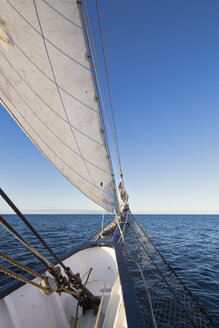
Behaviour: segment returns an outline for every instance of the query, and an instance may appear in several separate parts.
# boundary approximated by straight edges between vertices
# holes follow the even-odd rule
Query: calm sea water
[[[193,293],[207,312],[219,327],[219,215],[135,215],[143,229],[166,259]],[[64,255],[82,243],[98,230],[101,228],[102,215],[27,215],[27,218],[55,252],[59,256]],[[6,231],[0,225],[0,251],[4,252],[8,255],[37,270],[42,267],[38,261],[18,242]],[[5,219],[15,228],[19,234],[41,252],[49,258],[52,259],[34,237],[33,238],[27,229],[15,215],[4,215]],[[14,283],[13,279],[0,273],[0,290],[7,288]],[[106,216],[105,224],[111,219]]]

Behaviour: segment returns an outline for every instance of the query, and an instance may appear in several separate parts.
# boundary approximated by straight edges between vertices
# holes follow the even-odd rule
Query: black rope
[[[55,277],[57,284],[59,285],[63,283],[67,284],[67,281],[64,282],[63,278],[61,274],[57,268],[54,268],[53,264],[49,261],[36,250],[18,234],[2,216],[0,216],[0,224],[7,230],[17,239],[39,259],[46,267],[52,276]],[[4,192],[0,187],[0,194],[3,198],[19,217],[26,225],[55,259],[62,267],[70,280],[76,282],[78,281],[78,276],[73,274],[70,269],[70,268],[65,266],[64,264],[56,255],[43,239],[38,233],[24,216],[15,205]]]
[[[52,263],[49,261],[36,250],[26,241],[15,231],[5,219],[1,216],[0,217],[0,224],[8,231],[26,247],[32,253],[49,269],[53,267]]]
[[[25,271],[33,276],[37,277],[44,280],[45,276],[29,268],[15,260],[10,257],[4,253],[2,252],[0,252],[0,257],[6,261],[12,264],[20,269],[23,269],[21,270]]]
[[[13,271],[4,267],[1,264],[0,266],[0,271],[14,278],[15,279],[17,279],[25,283],[33,286],[47,292],[50,292],[50,289],[46,287],[44,287],[39,284],[38,284],[31,280]]]
[[[0,194],[2,197],[15,212],[19,217],[27,226],[43,245],[63,268],[66,275],[67,275],[68,279],[62,275],[60,267],[56,267],[36,250],[17,233],[4,218],[0,214],[0,224],[8,231],[26,247],[47,267],[48,271],[55,279],[58,288],[57,291],[58,293],[65,292],[70,294],[79,300],[79,304],[83,309],[83,314],[88,309],[93,308],[96,312],[98,308],[100,302],[99,298],[93,295],[83,284],[79,274],[74,275],[70,268],[65,266],[64,264],[56,255],[32,226],[11,200],[8,197],[0,187]],[[82,290],[78,292],[71,288],[71,284],[76,290]],[[7,274],[7,269],[1,267],[5,270],[3,272]]]
[[[15,205],[8,197],[0,187],[0,194],[2,197],[7,203],[14,211],[25,224],[38,239],[42,244],[50,253],[61,266],[62,266],[65,271],[67,268],[63,263],[56,255],[43,239],[39,234],[33,227],[30,223],[19,210]],[[2,217],[1,218],[6,222]],[[23,238],[19,236],[21,239]],[[13,230],[12,226],[11,229]],[[51,265],[52,267],[52,264]]]

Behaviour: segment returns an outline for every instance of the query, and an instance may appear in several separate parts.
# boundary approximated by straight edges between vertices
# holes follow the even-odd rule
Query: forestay
[[[101,206],[112,212],[116,208],[117,200],[114,178],[107,150],[91,72],[90,64],[85,42],[77,1],[59,0],[27,0],[23,1],[1,0],[0,17],[0,68],[1,76],[0,83],[2,103],[24,131],[40,150],[65,177],[75,186],[88,197]]]

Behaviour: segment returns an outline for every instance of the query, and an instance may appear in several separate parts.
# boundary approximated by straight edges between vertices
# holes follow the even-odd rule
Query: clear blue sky
[[[107,55],[118,134],[121,158],[127,190],[130,196],[130,206],[133,212],[150,213],[219,213],[219,0],[172,0],[106,1],[100,0]],[[38,211],[45,212],[49,211],[60,212],[84,210],[100,210],[98,206],[94,204],[73,187],[47,160],[35,147],[13,121],[1,106],[0,111],[0,185],[23,211]],[[0,213],[8,210],[0,200]]]

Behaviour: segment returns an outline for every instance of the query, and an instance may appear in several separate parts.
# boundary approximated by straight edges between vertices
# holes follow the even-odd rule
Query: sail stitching
[[[60,99],[62,106],[69,124],[69,126],[78,149],[80,153],[83,160],[84,164],[91,179],[96,187],[97,187],[95,182],[86,163],[82,154],[78,143],[76,139],[75,135],[71,126],[70,123],[66,109],[58,86],[54,70],[52,64],[49,54],[48,49],[46,44],[46,40],[45,40],[43,31],[38,12],[35,0],[33,0],[34,5],[36,13],[41,32],[41,34],[45,48],[47,56],[52,73],[57,89]]]
[[[45,145],[49,148],[52,153],[56,155],[61,162],[62,162],[71,170],[77,175],[88,183],[95,187],[99,190],[101,191],[101,197],[103,192],[104,193],[110,195],[111,197],[115,196],[106,190],[103,190],[95,185],[93,185],[93,183],[82,176],[64,161],[63,161],[61,157],[56,154],[50,147],[40,136],[32,127],[26,120],[23,115],[19,112],[12,102],[8,99],[7,95],[4,93],[2,89],[0,89],[9,102],[11,102],[11,103],[14,108],[21,116],[24,120],[37,135]],[[45,153],[34,140],[33,140],[25,129],[15,116],[11,112],[4,102],[3,102],[0,97],[0,100],[3,106],[7,109],[11,116],[12,116],[29,138],[37,147],[43,154],[62,174],[64,176],[68,179],[67,176],[62,173],[59,169],[48,157]],[[105,202],[111,205],[114,205],[114,203],[104,199]],[[83,193],[85,193],[78,187],[80,186],[75,185],[76,188]],[[95,202],[99,205],[96,201],[87,196],[90,199]]]
[[[13,102],[10,101],[7,96],[2,89],[1,90],[4,95],[8,100],[23,119],[30,127],[43,143],[49,148],[51,152],[57,156],[61,161],[62,162],[68,167],[76,174],[92,185],[93,185],[93,183],[82,176],[70,166],[59,156],[53,150],[41,137],[36,131],[27,121],[23,115],[17,109],[13,103]],[[34,140],[34,142],[40,150],[44,153],[36,142]],[[19,123],[21,125],[19,121],[17,120]],[[26,131],[23,127],[24,131]],[[33,140],[32,138],[31,140]]]
[[[74,62],[79,65],[83,68],[89,71],[89,68],[82,64],[72,57],[66,53],[61,49],[58,47],[51,41],[46,37],[44,35],[45,40],[50,44],[56,49],[67,57]],[[34,30],[37,34],[41,36],[41,34],[27,19],[12,5],[9,0],[7,0],[8,3],[21,18]]]
[[[36,131],[27,121],[23,115],[19,112],[13,103],[13,102],[10,101],[7,96],[2,89],[1,90],[4,95],[12,105],[19,114],[23,119],[30,127],[43,143],[48,147],[51,152],[57,156],[62,163],[63,163],[76,174],[81,178],[85,180],[87,182],[93,186],[94,186],[98,189],[102,191],[102,190],[95,185],[90,181],[86,179],[86,178],[82,176],[76,171],[59,156],[53,150],[41,137]],[[45,153],[43,151],[36,142],[28,135],[31,140],[33,141],[43,154]],[[22,129],[27,133],[26,131],[17,119],[16,119],[20,126],[22,126]],[[111,194],[109,193],[105,191],[106,193]],[[45,156],[47,157],[46,154]],[[55,166],[54,163],[53,165]]]
[[[82,158],[80,154],[75,151],[69,146],[60,138],[48,127],[45,123],[34,111],[30,106],[24,99],[20,94],[14,87],[11,83],[6,77],[3,73],[1,73],[2,75],[5,79],[10,85],[15,92],[29,108],[30,110],[37,118],[60,142],[75,154],[81,158]],[[88,160],[89,159],[84,158],[87,162],[95,167],[108,174],[111,175],[111,172],[105,170]],[[23,117],[17,109],[16,109],[21,116]],[[3,92],[5,96],[6,96],[4,92]],[[67,123],[65,120],[63,121]],[[15,107],[14,104],[13,106]]]
[[[46,1],[44,0],[40,0],[43,2],[49,7],[62,17],[72,24],[77,27],[81,30],[82,30],[82,27],[74,22],[64,15],[54,7]]]
[[[6,75],[3,79],[2,89],[6,95],[7,102],[9,102],[9,106],[13,106],[11,104],[12,101],[16,107],[18,108],[10,109],[9,110],[2,100],[1,101],[8,111],[22,129],[22,125],[24,124],[25,129],[23,129],[32,141],[35,143],[34,138],[38,142],[40,147],[42,146],[46,153],[42,152],[48,159],[47,152],[48,150],[48,154],[52,159],[55,164],[56,168],[60,169],[64,174],[62,175],[68,176],[67,179],[71,179],[73,184],[79,184],[79,187],[85,189],[84,194],[88,193],[94,201],[101,205],[109,210],[109,208],[115,207],[115,194],[113,188],[112,181],[108,177],[109,172],[109,168],[107,164],[109,160],[105,148],[104,150],[97,146],[96,149],[94,144],[90,143],[95,149],[94,150],[100,152],[96,155],[98,156],[99,153],[100,161],[99,163],[92,154],[92,150],[89,146],[89,143],[86,139],[79,135],[74,127],[70,128],[66,126],[66,118],[63,114],[63,110],[60,106],[59,101],[60,101],[57,97],[55,88],[59,87],[57,82],[55,85],[48,63],[48,59],[46,58],[42,40],[42,33],[40,38],[36,32],[25,23],[25,21],[18,16],[12,7],[7,0],[5,2],[5,7],[7,8],[6,15],[9,15],[9,22],[8,29],[6,25],[6,30],[9,35],[9,37],[7,41],[9,45],[8,52],[8,60],[7,62],[3,60],[1,69]],[[88,184],[83,186],[82,180],[89,180],[88,183],[92,182],[88,175],[83,167],[82,160],[80,163],[80,157],[74,162],[74,158],[77,159],[77,157],[74,157],[73,150],[77,151],[76,144],[72,146],[71,140],[71,136],[69,134],[72,129],[73,130],[78,141],[82,152],[85,156],[83,145],[88,144],[88,160],[94,161],[98,165],[102,167],[107,174],[106,178],[103,174],[103,182],[97,181],[97,171],[90,166],[89,162],[87,162],[88,166],[95,181],[97,185],[96,194],[95,190],[92,190],[93,186],[89,186]],[[102,132],[103,126],[97,117],[97,115],[90,112],[87,117],[88,121],[82,122],[82,126],[78,126],[73,119],[72,123],[76,125],[79,129],[85,130],[85,123],[89,125],[89,120],[92,124],[89,128],[85,133],[90,134],[92,138],[93,136],[94,129],[100,137],[94,135],[94,138],[101,142],[101,146],[103,146],[106,148],[103,138],[100,139],[104,131]],[[15,22],[10,19],[11,15],[15,15],[15,21],[17,18],[17,30],[21,31],[20,28],[26,28],[32,34],[34,39],[28,39],[35,43],[32,45],[39,49],[39,45],[41,45],[40,57],[42,57],[42,63],[46,69],[42,68],[40,61],[38,62],[35,57],[31,55],[31,50],[34,54],[34,48],[30,48],[29,43],[24,43],[24,47],[22,44],[22,39],[16,37],[19,37],[16,32]],[[65,57],[64,55],[58,53],[49,43],[45,42],[45,43],[48,48],[49,54],[51,57],[51,61],[57,80],[61,86],[65,88],[64,92],[69,91],[71,94],[71,89],[63,83],[58,74],[57,66],[55,66],[53,53],[59,56],[57,58],[65,61],[62,63],[71,63]],[[41,21],[41,9],[46,11],[43,11],[43,19],[44,17],[44,13],[49,13],[45,17],[45,19],[52,16],[58,19],[58,22],[64,24],[69,31],[74,31],[68,23],[63,19],[53,13],[48,6],[41,3],[42,7],[40,6],[40,2],[35,1],[34,3],[39,11],[40,19]],[[83,75],[81,80],[79,75],[74,76],[72,70],[69,73],[71,78],[69,82],[79,78],[79,83],[79,87],[84,85],[80,84],[81,83],[85,82],[85,86],[86,88],[87,83],[89,88],[92,87],[90,78],[91,68],[88,64],[85,65],[89,68],[88,72],[81,70]],[[63,98],[64,104],[66,108],[69,119],[71,119],[70,115],[71,105],[75,105],[72,100],[64,95],[60,88],[60,93]],[[34,12],[33,2],[27,5],[31,12],[30,16],[27,17],[34,26],[39,31],[38,23],[36,26],[37,20]],[[47,122],[51,118],[51,123],[55,123],[59,124],[60,128],[65,127],[68,129],[62,132],[66,132],[66,137],[70,138],[69,142],[58,133],[55,124],[55,129],[53,129],[51,124]],[[96,104],[92,102],[89,104],[86,97],[82,97],[81,100],[97,110],[95,110],[100,116],[100,112]],[[64,11],[58,7],[56,8],[64,13],[68,17],[73,17],[73,21],[75,16],[69,16],[68,12],[72,10],[67,4]],[[49,97],[44,96],[43,88],[46,86],[52,92]],[[85,115],[86,118],[86,112],[82,112],[80,115],[80,106],[76,106],[74,113],[75,113],[76,109],[79,116],[77,122],[81,115]],[[57,139],[60,152],[54,147],[50,144],[50,140],[56,144],[55,139]],[[50,35],[48,35],[48,29],[44,25],[44,20],[41,22],[44,30],[43,32],[47,34],[50,39]],[[76,22],[78,22],[77,13],[77,6],[75,1],[74,14],[76,14]],[[84,55],[87,44],[83,44],[80,46],[86,46],[79,49],[84,49],[84,53],[80,50],[80,55]],[[37,89],[37,85],[31,82],[35,79],[39,81],[39,88]],[[73,70],[76,69],[79,74],[81,68],[73,65]],[[76,39],[78,38],[80,30],[75,29]],[[21,112],[26,119],[25,121],[18,113],[17,109]],[[21,13],[25,15],[25,11],[19,8],[18,9]],[[68,151],[67,147],[74,147],[71,150],[72,154]],[[27,78],[26,77],[28,73],[31,73],[31,79]],[[15,7],[18,5],[11,0],[9,0]],[[14,32],[13,36],[10,33],[10,26]],[[34,130],[28,127],[32,125],[36,132],[32,131]],[[70,170],[75,172],[75,174],[71,176]],[[18,71],[24,78],[19,78]],[[75,167],[79,162],[79,170]],[[42,138],[37,137],[37,131]],[[97,188],[99,185],[102,187],[104,183],[104,188]],[[41,79],[44,81],[43,86],[40,81]],[[70,106],[67,106],[66,98],[70,105]],[[38,106],[39,110],[37,110],[35,114],[36,106]],[[49,135],[54,138],[48,140]],[[55,27],[57,27],[57,22],[55,19]],[[23,105],[26,110],[24,112],[22,108]],[[81,181],[77,178],[76,174],[80,177]],[[7,78],[12,83],[7,83]],[[25,92],[23,95],[22,88],[24,88]],[[49,129],[52,129],[54,133],[52,134]],[[49,146],[55,151],[49,150]],[[60,158],[53,152],[57,152]],[[56,7],[56,5],[52,2],[50,3]],[[101,178],[101,171],[99,174],[99,178]],[[96,99],[99,105],[99,98]],[[26,120],[31,124],[27,125]],[[15,70],[11,64],[11,62],[16,69]],[[31,131],[29,136],[27,131]],[[78,151],[75,156],[79,156]],[[68,168],[69,164],[71,166],[69,170]],[[40,142],[43,138],[45,141]],[[81,139],[84,143],[82,146]],[[80,60],[76,55],[76,59]],[[12,66],[13,70],[9,70]],[[39,74],[37,70],[41,70]],[[62,117],[60,121],[59,115]],[[64,143],[60,143],[63,141],[60,139],[63,139]],[[81,171],[80,168],[81,163],[82,164]],[[2,59],[5,58],[2,54]],[[51,39],[54,43],[53,37]],[[29,86],[25,88],[26,84]],[[84,25],[83,30],[81,29],[84,33]],[[13,71],[16,72],[13,75]],[[53,101],[55,105],[53,107]],[[47,76],[44,77],[45,73]],[[64,28],[63,32],[66,30]],[[70,47],[72,46],[70,42]],[[65,50],[67,53],[69,51]],[[4,51],[2,52],[6,55]],[[27,69],[25,69],[25,64]],[[53,88],[52,84],[55,86]],[[33,88],[31,92],[31,87]],[[19,102],[16,104],[17,100]],[[20,122],[16,119],[18,118]],[[26,127],[28,129],[25,131]],[[14,43],[17,42],[17,45]],[[5,68],[3,67],[6,64]],[[35,17],[35,19],[31,19]],[[40,75],[44,73],[44,75]],[[83,176],[82,178],[81,173]]]
[[[44,152],[38,145],[30,136],[26,131],[22,125],[13,114],[9,109],[5,103],[3,102],[1,98],[0,97],[0,102],[7,110],[13,118],[21,128],[26,134],[29,138],[37,147],[41,152],[54,166],[62,175],[68,179],[66,175],[63,174],[60,170],[48,157]],[[80,174],[75,171],[58,156],[57,156],[64,164],[76,174],[86,181],[90,184],[93,185],[90,181],[86,180],[87,179],[81,176],[80,175]],[[101,206],[107,210],[107,204],[110,206],[114,206],[115,204],[116,203],[108,200],[109,199],[104,199],[104,204],[101,205]],[[100,205],[97,201],[98,200],[93,199],[88,195],[86,195],[87,197],[98,205]],[[105,190],[101,190],[103,193],[107,194],[112,197],[114,197],[115,196]],[[77,188],[77,189],[83,193],[85,192],[76,184],[73,185]],[[50,148],[46,143],[42,140],[46,145],[49,149]],[[9,103],[10,101],[4,93],[5,97],[8,99]],[[17,110],[15,106],[11,103],[13,107]],[[95,186],[96,188],[100,190],[100,188],[99,188]],[[33,131],[35,132],[34,128]],[[22,116],[20,113],[19,114]],[[52,150],[51,151],[54,153]]]
[[[30,85],[22,76],[16,69],[8,60],[5,56],[0,49],[0,53],[8,63],[11,67],[17,74],[22,80],[30,89],[44,104],[46,106],[56,115],[60,118],[63,122],[68,123],[67,120],[66,120],[55,111],[41,96],[37,93],[36,92]],[[70,123],[73,129],[74,129],[78,132],[92,141],[98,144],[99,145],[104,147],[104,144],[103,144],[86,134],[82,131],[77,128]],[[3,74],[2,72],[2,74],[8,82],[9,81]],[[15,89],[13,85],[11,87]]]
[[[41,152],[53,165],[62,175],[68,179],[68,178],[48,157],[45,153],[39,146],[31,137],[18,120],[15,116],[10,110],[8,106],[3,102],[1,98],[0,97],[0,102],[7,110],[20,127],[26,134],[29,138],[36,146]],[[38,135],[39,137],[52,152],[71,170],[77,175],[84,180],[90,184],[93,185],[92,183],[82,176],[66,163],[56,154],[54,152],[45,142],[46,141],[42,140],[40,136]],[[110,200],[104,198],[104,202],[101,206],[107,210],[107,205],[111,206],[115,206],[115,202],[109,201]],[[1,90],[7,99],[12,105],[19,114],[25,119],[20,113],[11,101],[3,91],[1,88]],[[102,192],[103,193],[107,194],[113,198],[114,198],[114,194],[111,194],[110,192],[101,189],[101,196],[102,196]],[[100,205],[97,200],[92,198],[88,195],[86,194],[87,197],[98,205]],[[80,191],[85,194],[83,190],[76,184],[73,185]],[[99,191],[100,189],[101,188],[99,188],[95,186]],[[28,122],[26,123],[30,125]],[[33,131],[35,132],[34,128]]]
[[[55,82],[38,67],[29,57],[19,46],[11,37],[7,32],[6,30],[5,33],[7,36],[9,40],[12,40],[10,41],[14,43],[13,44],[24,56],[38,71],[48,79],[51,83],[55,85]],[[76,101],[78,102],[86,108],[87,108],[93,111],[98,113],[98,110],[97,110],[86,104],[79,99],[74,96],[62,87],[59,85],[58,84],[59,89],[72,98]],[[82,106],[81,108],[83,108]]]

